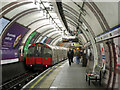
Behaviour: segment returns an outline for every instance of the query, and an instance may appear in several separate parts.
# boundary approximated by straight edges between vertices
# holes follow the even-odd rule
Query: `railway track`
[[[59,63],[54,65],[54,66],[44,69],[40,71],[32,71],[31,69],[28,71],[27,71],[23,74],[19,76],[17,76],[17,77],[10,80],[4,83],[2,83],[1,87],[0,85],[0,90],[2,87],[2,90],[19,90],[25,85],[39,75],[43,73],[53,67],[58,66],[56,65],[60,66],[67,61],[65,60],[66,61],[59,62]],[[60,63],[61,63],[61,64],[60,65]]]
[[[42,72],[43,71],[37,72],[39,71],[34,72],[28,71],[27,72],[13,79],[12,79],[5,83],[0,86],[1,89],[2,87],[2,90],[20,90],[23,86],[34,78]]]

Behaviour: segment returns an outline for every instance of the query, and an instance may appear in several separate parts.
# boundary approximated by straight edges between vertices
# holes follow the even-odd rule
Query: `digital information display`
[[[78,42],[79,41],[78,38],[74,38],[76,39],[63,39],[62,42]]]

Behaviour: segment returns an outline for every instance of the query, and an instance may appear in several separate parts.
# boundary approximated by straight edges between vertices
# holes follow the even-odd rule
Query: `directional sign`
[[[62,42],[71,42],[69,43],[74,42],[78,42],[79,41],[78,38],[74,38],[76,39],[63,39]]]

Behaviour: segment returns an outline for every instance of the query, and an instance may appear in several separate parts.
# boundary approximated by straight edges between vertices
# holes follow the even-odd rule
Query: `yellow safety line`
[[[31,89],[35,87],[34,86],[40,82],[49,72],[53,70],[52,68],[51,70],[50,70],[37,81],[31,86],[29,90],[33,90]]]
[[[29,90],[33,90],[31,89],[35,87],[34,86],[38,84],[48,73],[49,75],[49,72],[53,70],[53,69],[58,67],[59,66],[55,66],[54,68],[50,70],[37,81],[31,86]]]
[[[35,85],[37,85],[47,74],[51,73],[49,72],[51,71],[55,68],[56,68],[61,65],[64,63],[62,63],[58,65],[53,68],[47,72],[38,80],[29,88],[29,90],[33,90],[31,89],[35,87]]]

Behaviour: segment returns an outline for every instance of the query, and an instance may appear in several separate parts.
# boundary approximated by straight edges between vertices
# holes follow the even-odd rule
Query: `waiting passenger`
[[[71,51],[71,55],[72,57],[71,62],[73,63],[74,52],[72,48]]]
[[[75,53],[76,57],[76,63],[79,64],[80,60],[79,61],[80,57],[80,52],[78,48]]]
[[[69,64],[71,67],[72,58],[73,58],[72,54],[72,50],[69,49],[68,53],[67,51],[68,61],[69,59]]]

